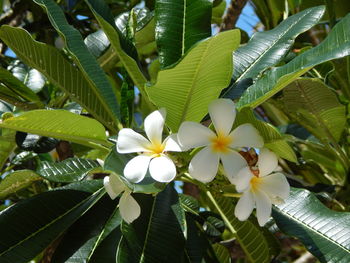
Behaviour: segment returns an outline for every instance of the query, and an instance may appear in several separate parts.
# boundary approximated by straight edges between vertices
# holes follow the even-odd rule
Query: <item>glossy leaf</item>
[[[288,85],[284,90],[284,95],[283,100],[287,111],[291,113],[293,117],[297,120],[314,135],[322,140],[339,141],[346,124],[346,110],[344,105],[340,104],[335,93],[330,90],[321,80],[304,78],[295,81]]]
[[[326,61],[344,57],[350,54],[350,13],[340,21],[332,30],[324,41],[317,46],[304,52],[285,65],[280,67],[275,68],[269,71],[260,79],[254,84],[247,89],[241,98],[238,103],[238,107],[255,107],[262,103],[266,100],[271,97],[303,74],[313,67]]]
[[[58,190],[43,193],[22,201],[4,210],[0,214],[0,224],[1,228],[0,243],[0,261],[4,263],[25,263],[29,261],[33,258],[62,233],[99,200],[104,192],[99,191],[91,195],[80,191],[64,190]]]
[[[131,78],[137,87],[143,92],[143,88],[145,83],[146,83],[146,79],[140,69],[135,59],[137,58],[135,48],[121,33],[116,26],[112,15],[107,4],[103,1],[91,0],[85,0],[91,10],[95,16],[100,25],[109,39],[110,42],[121,62]]]
[[[236,81],[242,80],[246,78],[255,78],[264,70],[275,65],[281,61],[294,43],[295,38],[300,34],[309,29],[319,21],[323,15],[325,10],[325,6],[320,6],[305,10],[301,12],[289,17],[283,21],[276,27],[273,29],[268,31],[255,33],[247,44],[241,47],[234,52],[233,57],[234,66],[233,79]]]
[[[281,230],[289,235],[296,237],[302,242],[309,251],[317,257],[320,262],[344,263],[348,262],[350,255],[350,213],[346,212],[336,212],[329,209],[322,204],[311,192],[302,189],[292,188],[290,196],[284,203],[273,208],[273,216],[278,226]]]
[[[259,227],[257,223],[252,221],[253,220],[240,221],[235,217],[234,212],[234,206],[232,202],[232,199],[224,197],[215,197],[216,201],[220,209],[227,219],[233,228],[234,232],[233,233],[246,255],[248,260],[253,263],[260,263],[270,262],[273,255],[271,254],[269,241],[266,235],[271,235],[270,233],[266,233]]]
[[[15,28],[4,25],[0,29],[0,37],[17,55],[22,60],[28,65],[38,70],[44,74],[50,82],[57,86],[64,91],[85,108],[98,120],[112,130],[116,130],[116,121],[114,115],[107,110],[105,103],[101,97],[97,95],[97,91],[92,86],[85,78],[83,74],[66,59],[59,51],[59,50],[49,45],[35,41],[28,32],[20,28]]]
[[[56,163],[50,162],[45,161],[40,163],[37,171],[39,175],[50,181],[57,182],[73,182],[82,180],[86,176],[88,172],[100,166],[97,161],[86,159],[74,158],[70,158],[60,162]]]
[[[114,212],[119,200],[113,202],[108,195],[103,196],[96,204],[73,224],[66,232],[61,240],[52,257],[51,263],[66,263],[87,262],[91,262],[90,260],[93,256],[100,243],[117,227],[121,224],[121,218],[119,214]],[[115,260],[115,252],[114,254],[105,255],[104,259],[113,257]],[[113,222],[108,222],[112,219]]]
[[[34,102],[38,104],[38,107],[42,107],[42,103],[40,102],[40,98],[29,88],[14,76],[8,71],[0,67],[0,77],[1,81],[0,82],[2,83],[13,92],[19,96],[31,102]]]
[[[121,227],[123,235],[123,239],[119,245],[116,262],[149,262],[158,263],[168,262],[175,258],[180,260],[184,254],[185,239],[184,234],[185,220],[185,216],[178,199],[178,194],[172,186],[168,185],[168,187],[154,198],[148,195],[141,195],[134,196],[142,208],[142,212],[139,218],[135,220],[131,225],[123,222]]]
[[[119,107],[116,96],[110,83],[107,77],[97,62],[95,58],[88,50],[78,30],[77,30],[68,23],[65,17],[63,10],[52,0],[35,0],[35,2],[42,6],[47,12],[50,21],[54,28],[55,28],[65,41],[66,46],[76,64],[84,75],[90,86],[94,91],[95,96],[99,97],[99,102],[103,104],[104,109],[112,116],[119,119]]]
[[[239,46],[239,30],[226,31],[206,40],[201,42],[189,51],[186,55],[175,67],[159,71],[156,84],[146,89],[151,100],[159,107],[165,107],[167,111],[167,123],[174,133],[183,121],[199,121],[206,115],[208,105],[212,100],[218,97],[222,89],[226,88],[230,82],[232,71],[232,52]]]
[[[32,151],[36,153],[47,153],[51,151],[56,147],[59,142],[59,140],[52,138],[21,132],[16,132],[16,141],[17,145],[20,149],[28,151]]]
[[[37,181],[42,180],[39,175],[34,172],[30,170],[19,170],[8,174],[4,179],[0,181],[0,200],[3,199],[12,194],[31,185],[32,183]]]
[[[0,122],[0,127],[16,130],[29,133],[71,141],[92,147],[101,148],[99,144],[104,145],[109,145],[104,128],[100,123],[93,119],[85,117],[63,110],[35,110],[33,111],[26,112],[16,117],[12,117]]]
[[[168,67],[176,62],[197,42],[210,36],[211,34],[211,16],[212,2],[208,0],[193,0],[189,1],[185,0],[157,0],[155,9],[156,31],[156,41],[159,53],[159,60],[162,68]]]
[[[217,243],[213,245],[213,248],[215,252],[216,256],[218,259],[220,263],[227,263],[231,262],[231,259],[230,254],[227,248],[220,244]]]
[[[15,136],[16,132],[12,130],[6,129],[0,129],[0,168],[1,170],[9,156],[16,147]]]
[[[46,79],[38,70],[29,67],[18,60],[16,60],[7,67],[8,70],[12,72],[13,75],[31,90],[34,94],[40,92],[45,85]]]

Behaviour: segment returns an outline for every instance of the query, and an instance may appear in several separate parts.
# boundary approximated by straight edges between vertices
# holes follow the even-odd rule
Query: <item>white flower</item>
[[[209,182],[213,180],[217,172],[220,159],[228,178],[231,182],[237,174],[239,170],[247,165],[245,159],[234,149],[244,147],[256,147],[258,148],[263,146],[263,140],[256,129],[250,124],[243,124],[239,126],[231,132],[232,126],[236,116],[235,104],[229,99],[216,99],[209,106],[209,114],[215,128],[216,133],[201,124],[193,122],[185,122],[181,124],[178,133],[178,140],[181,146],[188,149],[205,146],[194,157],[191,161],[189,167],[189,172],[191,176],[200,181],[205,182]]]
[[[153,112],[145,118],[144,124],[144,128],[147,135],[148,139],[128,128],[124,128],[119,132],[117,144],[117,151],[120,153],[129,153],[142,152],[142,154],[135,157],[128,162],[124,169],[124,176],[130,181],[136,183],[142,181],[146,174],[149,167],[150,174],[156,181],[163,182],[170,182],[176,177],[176,168],[173,161],[164,153],[168,151],[181,151],[181,149],[177,142],[176,134],[169,136],[162,142],[162,133],[166,115],[166,110],[163,108]]]
[[[258,221],[260,226],[263,226],[268,220],[271,214],[272,204],[277,204],[283,202],[284,199],[288,198],[290,189],[288,182],[283,174],[279,172],[275,172],[278,167],[277,155],[265,148],[261,150],[259,155],[256,169],[251,169],[248,167],[241,169],[235,179],[236,190],[243,193],[235,208],[235,215],[239,220],[243,221],[247,219],[255,207]]]
[[[113,200],[123,192],[123,193],[119,201],[119,210],[123,220],[130,224],[131,223],[140,216],[141,210],[139,205],[136,200],[132,197],[130,191],[119,178],[116,174],[112,174],[109,176],[104,177],[104,186],[106,190],[109,195]]]

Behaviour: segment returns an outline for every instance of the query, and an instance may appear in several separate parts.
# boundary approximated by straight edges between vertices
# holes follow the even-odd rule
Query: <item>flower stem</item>
[[[221,216],[226,225],[231,232],[235,235],[237,233],[229,220],[221,209],[219,205],[216,201],[215,199],[209,190],[205,190],[207,191],[205,192],[208,197],[217,210]]]

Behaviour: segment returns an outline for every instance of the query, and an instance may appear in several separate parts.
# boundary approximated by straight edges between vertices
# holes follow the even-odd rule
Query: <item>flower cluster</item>
[[[137,183],[142,181],[148,172],[153,179],[160,182],[170,182],[176,177],[176,167],[167,152],[178,152],[196,148],[201,148],[194,156],[190,162],[188,170],[190,175],[195,179],[204,183],[212,181],[216,175],[221,162],[225,174],[229,181],[236,186],[236,191],[243,194],[235,207],[235,215],[240,220],[246,220],[256,206],[258,223],[262,226],[269,220],[272,205],[282,201],[289,196],[289,185],[284,175],[276,171],[278,164],[277,156],[269,150],[263,147],[264,143],[262,137],[252,124],[246,123],[238,126],[232,130],[236,115],[235,105],[230,99],[216,99],[209,106],[209,114],[212,121],[214,130],[195,122],[186,121],[182,123],[177,134],[172,134],[163,140],[162,135],[166,117],[165,108],[155,111],[145,118],[144,127],[147,138],[127,128],[121,130],[118,136],[117,149],[118,153],[140,153],[128,162],[124,169],[124,177],[131,182]],[[105,186],[109,195],[114,198],[124,191],[119,204],[121,214],[124,220],[130,223],[139,216],[140,212],[139,206],[122,183],[117,181],[116,176],[105,177]],[[245,148],[259,148],[259,156],[256,166],[250,167],[239,151]]]

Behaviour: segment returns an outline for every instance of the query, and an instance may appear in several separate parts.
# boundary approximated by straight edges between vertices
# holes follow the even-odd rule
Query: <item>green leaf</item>
[[[176,62],[197,42],[211,36],[211,18],[212,2],[208,0],[193,0],[189,1],[185,0],[157,0],[155,8],[156,32],[156,41],[159,53],[159,60],[162,68],[168,67]]]
[[[16,133],[15,131],[7,129],[0,129],[0,168],[1,170],[9,156],[16,147],[15,137]]]
[[[17,60],[13,62],[7,67],[8,70],[12,72],[13,75],[25,85],[35,94],[41,91],[42,89],[45,85],[46,80],[44,76],[38,71],[35,69],[29,67],[18,60]],[[39,99],[38,96],[37,99]]]
[[[114,49],[122,64],[127,71],[134,83],[140,90],[143,93],[146,80],[137,63],[134,58],[129,55],[136,52],[134,46],[130,43],[127,40],[121,33],[116,26],[112,15],[107,4],[103,1],[93,0],[85,0],[91,10],[102,28],[109,39],[111,45]]]
[[[37,107],[41,107],[44,105],[40,102],[40,98],[29,88],[8,71],[0,67],[0,82],[2,83],[9,89],[17,95],[28,101],[33,102],[34,102],[39,106]]]
[[[313,67],[324,62],[346,56],[350,54],[350,13],[340,21],[332,30],[327,37],[322,43],[315,47],[306,51],[295,58],[290,62],[283,66],[275,68],[271,70],[254,84],[247,89],[239,101],[237,107],[256,107],[268,99]]]
[[[201,42],[190,50],[182,60],[173,68],[162,70],[158,73],[157,83],[146,90],[151,100],[159,107],[165,107],[167,111],[167,124],[175,133],[183,121],[199,121],[204,117],[208,110],[207,108],[210,101],[218,97],[222,89],[226,88],[230,82],[232,71],[232,52],[238,47],[240,39],[239,34],[239,30],[226,31],[206,40]]]
[[[44,178],[50,181],[57,182],[73,182],[82,180],[86,176],[88,172],[100,166],[97,161],[86,159],[74,158],[70,158],[58,163],[54,163],[45,161],[40,163],[38,168],[37,173]]]
[[[85,180],[77,182],[74,182],[58,188],[55,188],[55,190],[73,190],[85,192],[89,193],[93,193],[97,191],[103,187],[103,180],[101,179],[94,179],[92,180]]]
[[[185,220],[185,216],[179,202],[178,195],[174,188],[168,184],[166,189],[160,193],[154,198],[149,195],[136,195],[134,196],[142,208],[142,212],[139,218],[135,220],[132,224],[122,223],[121,230],[122,228],[123,238],[118,248],[117,257],[117,262],[144,262],[161,263],[168,262],[174,259],[181,259],[184,254],[185,239],[184,234]]]
[[[98,201],[91,209],[76,221],[66,232],[55,251],[52,257],[51,263],[62,263],[91,262],[90,260],[99,245],[115,228],[119,226],[121,222],[121,218],[119,214],[114,212],[119,201],[120,200],[112,201],[108,195],[106,195]],[[115,259],[115,253],[111,255],[105,255],[105,258],[112,257]]]
[[[35,2],[43,7],[47,11],[50,22],[62,37],[65,40],[66,46],[76,64],[84,75],[90,86],[95,91],[94,94],[99,97],[99,101],[103,104],[104,109],[117,119],[120,119],[119,111],[119,107],[116,96],[110,83],[107,77],[97,62],[94,56],[88,50],[78,30],[69,24],[66,19],[63,10],[52,0],[35,0]]]
[[[231,262],[231,259],[229,251],[227,248],[220,244],[216,243],[217,244],[213,244],[213,248],[216,255],[220,263],[227,263]]]
[[[296,237],[303,243],[308,250],[322,262],[341,263],[345,263],[349,261],[350,255],[350,213],[346,212],[336,212],[331,210],[326,207],[309,191],[303,189],[291,188],[290,197],[286,200],[284,204],[273,207],[273,216],[278,226],[281,230],[289,235]]]
[[[34,172],[30,170],[18,170],[7,175],[4,179],[0,181],[0,200],[5,198],[11,194],[12,194],[31,185],[33,182],[37,181],[42,180],[39,175]]]
[[[16,117],[12,117],[0,122],[0,127],[6,128],[39,135],[70,141],[89,146],[90,147],[101,148],[101,145],[110,146],[110,143],[107,141],[105,129],[100,123],[93,119],[85,117],[63,110],[35,110],[33,111],[26,112]]]
[[[308,9],[289,17],[282,22],[275,28],[269,31],[255,33],[247,44],[241,47],[234,52],[233,57],[234,66],[233,79],[237,81],[247,78],[256,78],[261,72],[267,68],[275,65],[281,61],[294,43],[295,38],[300,34],[311,28],[313,26],[320,20],[323,15],[325,10],[325,6],[320,6]]]
[[[246,123],[250,123],[257,129],[264,140],[264,147],[271,149],[275,153],[282,158],[286,159],[293,162],[297,162],[297,158],[292,148],[284,139],[281,133],[272,125],[263,121],[256,119],[253,112],[250,108],[243,108],[237,115],[236,120],[235,118],[234,128],[242,124]]]
[[[346,109],[344,105],[340,104],[335,93],[330,90],[322,81],[315,79],[302,78],[295,81],[290,84],[284,89],[283,95],[283,100],[287,111],[303,126],[322,141],[339,141],[346,124]]]
[[[48,80],[71,96],[71,98],[80,104],[98,120],[112,130],[116,131],[116,121],[114,115],[107,109],[104,100],[97,94],[98,92],[86,79],[83,74],[64,57],[59,51],[59,50],[49,45],[35,41],[28,32],[20,28],[15,28],[4,25],[0,29],[0,38],[16,53],[18,57],[28,65],[42,72],[48,79]]]
[[[3,263],[26,263],[32,259],[61,234],[100,199],[104,192],[98,191],[91,195],[80,191],[64,190],[59,190],[42,193],[18,203],[1,212],[0,217],[0,228],[2,229],[0,237],[0,261]]]
[[[215,197],[218,206],[214,210],[220,209],[221,211],[220,215],[226,217],[226,219],[223,218],[226,224],[229,223],[231,227],[230,231],[233,233],[246,255],[248,260],[253,263],[261,263],[270,262],[273,255],[270,250],[270,242],[267,236],[271,234],[262,230],[257,223],[249,219],[245,221],[240,221],[235,217],[234,212],[234,206],[232,202],[232,199],[223,197]]]

